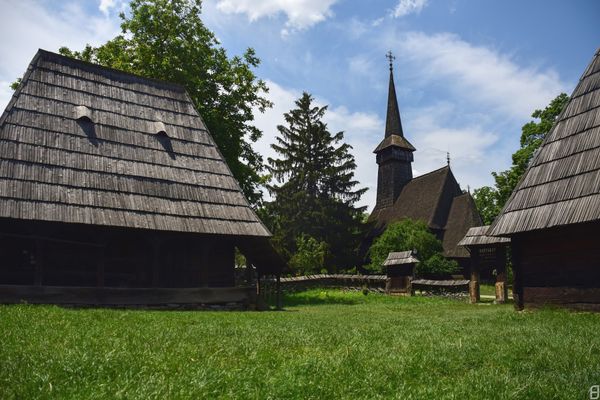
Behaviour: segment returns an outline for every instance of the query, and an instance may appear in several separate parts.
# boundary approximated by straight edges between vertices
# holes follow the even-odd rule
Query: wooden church
[[[519,308],[549,304],[558,304],[578,308],[600,310],[600,48],[584,72],[570,99],[540,147],[501,213],[491,226],[489,234],[496,236],[506,236],[511,238],[515,306]]]
[[[29,66],[19,86],[0,119],[0,303],[24,301],[35,302],[91,304],[156,304],[246,301],[254,289],[234,287],[234,248],[242,249],[261,274],[278,274],[282,265],[268,242],[270,234],[249,205],[186,90],[179,85],[145,78],[39,50]]]
[[[396,94],[393,75],[392,57],[390,53],[390,70],[385,135],[383,139],[374,151],[378,168],[378,175],[376,204],[369,218],[374,227],[362,247],[367,247],[379,235],[384,231],[388,224],[407,218],[424,221],[432,232],[442,241],[445,256],[457,261],[466,275],[469,268],[469,254],[466,249],[457,245],[471,227],[482,225],[482,221],[470,193],[463,191],[456,180],[449,165],[417,177],[413,177],[412,170],[413,154],[416,149],[404,136]]]

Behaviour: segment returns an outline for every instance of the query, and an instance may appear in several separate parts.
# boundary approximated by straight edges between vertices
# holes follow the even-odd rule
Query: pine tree
[[[313,106],[313,97],[305,92],[295,103],[297,107],[284,115],[287,126],[278,126],[279,135],[272,147],[280,157],[276,159],[268,158],[268,169],[276,183],[268,187],[275,200],[267,206],[268,218],[276,241],[288,257],[295,253],[297,238],[302,235],[306,235],[326,243],[329,248],[324,262],[328,270],[336,271],[340,268],[350,268],[355,261],[356,250],[363,232],[362,215],[365,207],[354,207],[366,189],[355,189],[358,183],[353,177],[356,164],[353,156],[350,152],[351,146],[343,141],[344,136],[343,132],[332,134],[322,120],[328,107]]]

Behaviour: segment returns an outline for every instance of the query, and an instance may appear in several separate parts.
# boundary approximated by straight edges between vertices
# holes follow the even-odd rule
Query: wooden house
[[[185,89],[179,85],[145,78],[39,50],[29,66],[19,86],[0,119],[0,302],[28,301],[33,302],[97,304],[149,304],[247,301],[254,289],[234,287],[234,248],[244,249],[261,274],[277,274],[281,266],[268,240],[270,234],[250,206]]]
[[[489,232],[493,236],[507,236],[511,238],[514,285],[513,292],[516,307],[535,306],[549,303],[600,310],[600,49],[583,74],[569,101],[546,137],[498,218],[493,223]]]
[[[471,264],[469,288],[471,304],[480,301],[480,286],[482,270],[487,278],[494,276],[495,284],[495,291],[496,303],[500,304],[505,302],[508,296],[508,290],[506,282],[507,247],[510,243],[510,238],[496,237],[488,235],[489,226],[472,227],[458,244],[467,248],[471,256]]]
[[[408,218],[425,222],[430,230],[443,244],[444,256],[457,261],[467,275],[469,270],[469,254],[464,247],[457,245],[471,227],[482,225],[482,221],[470,192],[463,191],[454,176],[449,164],[441,168],[414,178],[412,171],[413,154],[416,150],[404,135],[394,84],[392,65],[390,62],[390,69],[386,125],[384,138],[374,151],[378,168],[377,195],[375,206],[369,218],[373,228],[362,245],[364,254],[375,238],[381,234],[389,224]]]
[[[410,295],[412,290],[411,287],[411,282],[414,275],[414,270],[416,265],[419,261],[414,252],[409,250],[410,251],[396,252],[390,252],[383,264],[384,269],[388,278],[386,285],[386,292],[391,293],[401,293]]]

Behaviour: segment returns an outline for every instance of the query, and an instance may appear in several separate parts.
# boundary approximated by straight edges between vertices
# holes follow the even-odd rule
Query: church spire
[[[394,58],[390,50],[386,55],[390,64],[390,71],[388,101],[385,136],[384,138],[374,151],[378,168],[377,199],[375,209],[382,209],[392,206],[397,199],[404,186],[412,179],[412,169],[411,164],[413,160],[413,153],[415,149],[403,135],[396,95],[393,77],[393,67],[392,63]]]
[[[393,61],[395,58],[389,50],[386,56],[389,61],[389,67],[390,71],[388,96],[387,111],[386,122],[385,137],[396,135],[403,137],[403,133],[399,110],[396,94],[393,73]]]

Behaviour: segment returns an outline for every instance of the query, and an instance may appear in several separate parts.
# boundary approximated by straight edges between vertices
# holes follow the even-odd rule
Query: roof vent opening
[[[78,124],[88,138],[89,142],[93,145],[97,147],[99,143],[98,140],[93,120],[93,115],[92,110],[85,106],[81,105],[75,107],[75,115],[77,124]]]
[[[83,121],[94,122],[93,117],[92,110],[87,107],[88,106],[81,105],[75,107],[75,116],[78,121]]]
[[[172,145],[171,139],[167,133],[164,123],[160,121],[156,121],[153,125],[153,131],[155,132],[155,136],[159,142],[172,159],[175,159],[175,154]]]
[[[155,121],[153,125],[154,125],[153,128],[155,134],[160,135],[158,134],[164,135],[168,137],[168,135],[166,131],[166,128],[163,122],[159,121]]]

